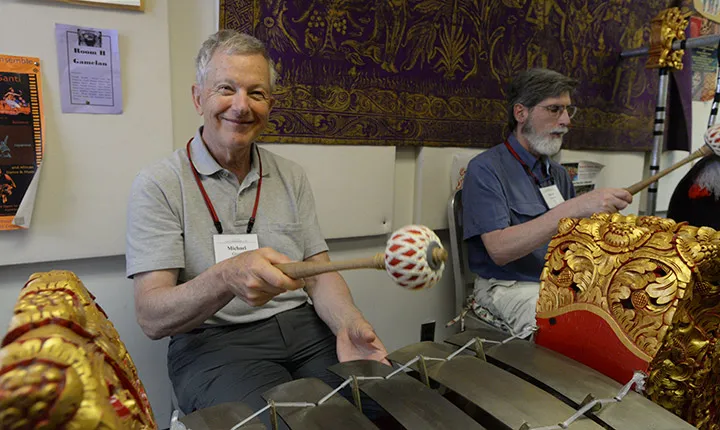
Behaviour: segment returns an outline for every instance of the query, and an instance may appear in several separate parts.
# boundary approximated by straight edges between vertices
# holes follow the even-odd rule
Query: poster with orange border
[[[14,230],[24,228],[29,228],[44,150],[44,120],[42,102],[40,58],[4,55],[0,54],[0,230]]]

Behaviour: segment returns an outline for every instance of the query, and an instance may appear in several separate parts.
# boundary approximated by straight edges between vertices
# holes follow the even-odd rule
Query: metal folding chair
[[[465,305],[465,298],[472,292],[474,280],[474,276],[468,267],[466,252],[466,247],[463,240],[463,217],[462,190],[457,190],[451,196],[448,203],[448,217],[452,258],[452,266],[455,285],[455,299],[456,313],[461,313]]]

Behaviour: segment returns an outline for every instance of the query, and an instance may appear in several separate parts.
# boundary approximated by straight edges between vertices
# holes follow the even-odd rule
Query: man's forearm
[[[484,245],[495,264],[502,266],[526,256],[538,248],[548,243],[556,233],[558,224],[562,218],[571,216],[567,208],[561,205],[535,219],[525,223],[483,234],[482,239]]]
[[[228,303],[234,296],[228,289],[223,286],[219,274],[212,270],[204,273],[186,283],[175,286],[171,286],[165,282],[167,273],[163,271],[144,274],[136,276],[136,309],[138,321],[143,330],[150,338],[155,339],[189,331],[200,325]]]
[[[348,287],[345,281],[339,273],[335,272],[319,275],[308,281],[307,291],[312,300],[319,317],[327,324],[335,335],[342,328],[351,325],[355,321],[365,319],[355,305]]]

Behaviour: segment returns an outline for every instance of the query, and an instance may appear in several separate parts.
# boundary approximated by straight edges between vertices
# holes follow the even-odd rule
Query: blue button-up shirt
[[[525,223],[543,214],[549,210],[543,198],[538,185],[503,143],[478,155],[470,161],[464,180],[463,191],[463,213],[464,235],[468,250],[469,267],[474,273],[483,278],[524,281],[538,281],[543,267],[548,244],[536,249],[529,254],[504,266],[497,266],[489,255],[481,239],[482,234]],[[565,200],[573,198],[575,193],[570,177],[563,167],[548,157],[536,158],[521,145],[514,135],[510,135],[508,141],[519,157],[531,170],[544,187],[550,184],[554,181]]]

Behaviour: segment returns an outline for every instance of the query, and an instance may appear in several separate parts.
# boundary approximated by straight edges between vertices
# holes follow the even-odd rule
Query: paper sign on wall
[[[60,82],[62,113],[122,114],[122,92],[120,76],[120,67],[117,31],[60,24],[55,24]]]
[[[36,194],[44,148],[44,120],[42,102],[40,60],[32,57],[0,55],[0,230],[11,230],[29,227]]]
[[[562,163],[562,166],[567,170],[570,177],[577,196],[595,189],[600,172],[604,167],[604,165],[600,163],[589,161],[578,161],[580,162],[568,163]]]

